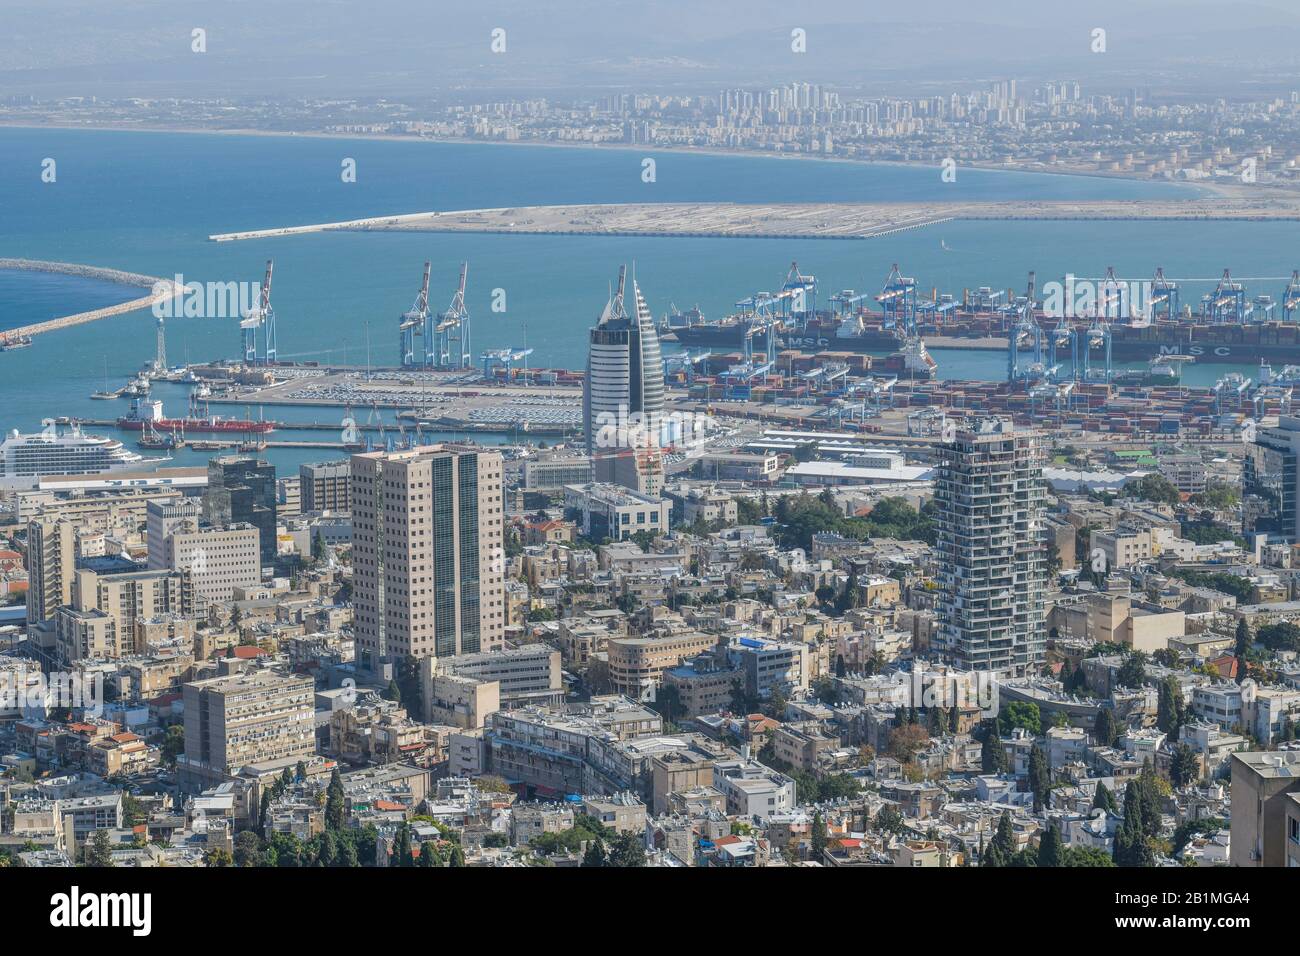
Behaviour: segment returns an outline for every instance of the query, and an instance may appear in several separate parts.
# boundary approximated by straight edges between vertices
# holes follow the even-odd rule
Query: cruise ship
[[[35,487],[43,475],[77,475],[136,470],[156,464],[164,459],[148,459],[127,449],[120,441],[108,437],[83,434],[76,426],[61,434],[53,422],[46,422],[43,432],[22,434],[16,429],[9,432],[0,445],[0,486],[12,488]]]

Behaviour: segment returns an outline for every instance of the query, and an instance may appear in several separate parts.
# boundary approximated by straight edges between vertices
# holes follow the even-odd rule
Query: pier
[[[1233,197],[1138,202],[1122,200],[875,203],[653,203],[534,206],[416,213],[211,235],[209,240],[220,242],[334,231],[411,231],[415,232],[720,238],[827,239],[870,239],[954,221],[1300,221],[1300,200],[1287,196]]]

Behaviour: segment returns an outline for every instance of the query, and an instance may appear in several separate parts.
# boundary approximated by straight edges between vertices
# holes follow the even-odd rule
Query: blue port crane
[[[1151,284],[1151,291],[1149,305],[1149,315],[1152,322],[1161,317],[1170,320],[1175,320],[1178,314],[1179,304],[1179,295],[1177,283],[1166,278],[1161,267],[1157,267],[1156,272]]]
[[[1300,307],[1300,270],[1293,270],[1291,278],[1283,293],[1282,302],[1282,311],[1283,321],[1290,322],[1293,316]]]
[[[275,316],[271,303],[271,285],[273,269],[273,260],[268,259],[257,302],[245,314],[240,322],[241,342],[244,362],[251,365],[271,365],[276,363],[277,358]]]
[[[431,262],[427,260],[424,264],[423,278],[419,292],[411,309],[401,315],[399,322],[399,353],[401,367],[412,367],[417,364],[415,342],[418,336],[425,346],[424,333],[429,314],[428,295],[431,272]]]
[[[780,293],[788,315],[795,319],[802,325],[816,310],[817,281],[815,276],[800,274],[797,261],[792,261],[791,267],[787,274]]]
[[[1234,324],[1246,322],[1250,318],[1251,308],[1247,300],[1245,285],[1239,282],[1232,280],[1229,269],[1225,268],[1221,279],[1213,292],[1202,297],[1202,312],[1207,320],[1215,324]]]
[[[884,319],[883,324],[885,328],[901,328],[907,336],[914,335],[916,330],[917,296],[916,282],[914,278],[902,276],[896,263],[892,267],[882,290],[875,298],[880,305]]]
[[[430,338],[426,332],[426,364],[439,369],[450,369],[467,368],[471,366],[470,338],[470,317],[465,301],[467,274],[467,262],[461,262],[458,285],[448,309],[437,315],[431,338],[434,347],[430,352],[427,348]]]

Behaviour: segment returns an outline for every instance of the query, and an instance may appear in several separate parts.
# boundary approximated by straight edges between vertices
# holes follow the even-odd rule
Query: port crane
[[[1160,317],[1170,320],[1177,319],[1179,297],[1177,284],[1165,277],[1162,267],[1157,267],[1156,272],[1151,284],[1151,291],[1148,311],[1150,320],[1154,321]]]
[[[447,310],[438,314],[432,337],[433,348],[431,353],[428,348],[430,337],[426,335],[426,364],[441,369],[469,368],[471,364],[470,339],[470,317],[465,302],[465,295],[467,276],[467,262],[462,262],[457,289]]]
[[[1043,362],[1044,338],[1042,327],[1034,318],[1036,303],[1036,275],[1032,270],[1029,274],[1025,298],[1018,300],[1019,317],[1008,330],[1008,381],[1013,383],[1021,379],[1028,381],[1042,379],[1047,373]],[[1023,336],[1032,340],[1033,358],[1032,362],[1022,362],[1020,355],[1020,342]],[[1055,364],[1053,343],[1053,366]]]
[[[424,264],[423,279],[419,292],[411,309],[401,315],[399,329],[399,349],[400,363],[402,367],[414,367],[416,363],[415,337],[420,337],[427,350],[427,340],[424,335],[429,315],[428,295],[431,272],[431,262],[427,260]]]
[[[1293,270],[1290,280],[1284,291],[1282,299],[1282,311],[1283,321],[1291,321],[1293,316],[1300,307],[1300,270]]]
[[[787,311],[790,316],[803,320],[815,313],[817,286],[816,276],[804,275],[799,272],[797,261],[793,261],[781,290],[780,296],[787,305]]]
[[[1250,315],[1251,309],[1247,301],[1245,286],[1240,282],[1232,280],[1229,269],[1225,268],[1221,279],[1213,292],[1202,297],[1202,312],[1211,323],[1245,323]]]
[[[273,260],[268,259],[257,303],[246,313],[240,323],[241,339],[244,362],[251,365],[273,365],[277,361],[275,315],[271,303],[271,286],[273,270]],[[260,329],[262,348],[260,354],[258,347]]]
[[[495,369],[504,368],[507,374],[507,378],[511,378],[514,362],[523,361],[534,351],[530,348],[517,348],[510,347],[494,350],[486,350],[481,353],[482,371],[484,379],[492,379]]]
[[[916,335],[916,320],[917,304],[915,279],[902,276],[896,263],[891,266],[891,271],[881,292],[875,298],[880,305],[884,318],[883,327],[888,328],[902,328],[906,336]]]

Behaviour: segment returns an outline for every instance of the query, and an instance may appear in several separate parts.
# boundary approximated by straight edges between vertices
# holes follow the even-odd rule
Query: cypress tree
[[[1037,863],[1038,867],[1059,867],[1063,865],[1063,844],[1060,832],[1056,823],[1052,823],[1040,839]]]

